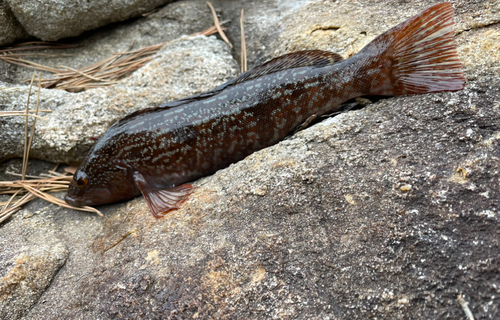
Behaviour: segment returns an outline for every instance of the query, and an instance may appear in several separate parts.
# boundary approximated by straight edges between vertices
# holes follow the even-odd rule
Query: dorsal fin
[[[313,66],[320,67],[336,63],[344,60],[340,55],[332,52],[319,50],[304,50],[283,55],[273,59],[248,71],[210,91],[201,93],[196,95],[169,102],[156,107],[146,108],[132,113],[119,120],[118,125],[122,125],[130,119],[140,114],[144,114],[149,112],[153,112],[159,109],[168,109],[173,108],[199,100],[207,98],[217,94],[228,87],[266,75],[288,69],[309,66]]]
[[[124,123],[129,119],[141,114],[144,114],[149,112],[153,112],[159,109],[168,109],[178,107],[182,105],[187,104],[194,101],[202,99],[207,98],[216,94],[226,87],[231,84],[230,82],[226,83],[210,91],[201,93],[196,95],[176,100],[165,103],[161,105],[155,107],[151,107],[139,110],[132,113],[126,116],[119,120],[118,124],[120,125]]]
[[[332,52],[319,50],[304,50],[283,55],[273,59],[242,74],[233,80],[231,84],[234,85],[240,83],[263,76],[288,69],[309,66],[323,67],[324,66],[333,64],[342,61],[343,59],[340,55]]]

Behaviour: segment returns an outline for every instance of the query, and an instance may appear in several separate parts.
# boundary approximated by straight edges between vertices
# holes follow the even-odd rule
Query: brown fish
[[[113,124],[96,143],[75,174],[65,201],[76,206],[105,204],[130,199],[142,193],[153,215],[158,218],[171,210],[177,209],[193,190],[192,186],[184,183],[203,177],[242,159],[253,152],[277,143],[310,118],[338,110],[340,104],[352,98],[367,95],[384,95],[388,96],[462,90],[465,81],[453,38],[453,9],[450,3],[443,3],[434,6],[379,36],[352,58],[345,60],[335,53],[316,50],[297,52],[278,57],[249,71],[211,91],[133,113]]]

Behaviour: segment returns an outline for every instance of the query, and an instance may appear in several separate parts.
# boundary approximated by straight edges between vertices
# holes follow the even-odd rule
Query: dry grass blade
[[[27,51],[31,50],[52,49],[64,49],[80,47],[82,45],[77,45],[57,43],[51,42],[36,41],[27,42],[18,44],[10,47],[0,47],[0,53],[9,53],[15,51]]]
[[[33,124],[31,130],[28,143],[27,146],[26,157],[27,158],[23,159],[24,164],[23,169],[23,181],[25,176],[27,168],[29,156],[29,154],[35,130],[37,118],[35,117],[33,120]],[[40,99],[41,83],[41,73],[39,73],[39,82],[37,98],[37,102],[36,106],[35,115],[38,115]],[[28,121],[28,117],[26,117],[26,124]]]
[[[223,31],[215,10],[211,3],[207,1],[206,3],[210,8],[212,13],[215,26],[222,39],[231,47],[229,48],[233,48],[233,46],[228,39]]]
[[[3,208],[0,212],[0,222],[2,222],[14,213],[21,208],[21,206],[38,197],[57,205],[76,210],[96,213],[102,217],[102,213],[98,210],[87,206],[81,207],[74,207],[64,202],[64,201],[49,194],[46,192],[59,192],[66,191],[73,176],[59,175],[43,179],[12,181],[0,181],[0,195],[4,194],[13,194],[10,200],[4,203],[0,203]],[[15,202],[12,200],[21,193],[24,193],[29,192]]]
[[[46,71],[52,73],[57,73],[61,70],[58,69],[49,67],[39,64],[13,56],[0,56],[0,60],[1,59],[7,62],[21,66],[31,68],[42,71]]]
[[[241,38],[241,71],[242,73],[247,71],[247,59],[246,44],[245,40],[244,21],[244,9],[242,9],[241,12],[240,22]]]
[[[28,193],[24,195],[24,196],[9,207],[9,206],[12,201],[14,197],[14,195],[0,212],[0,223],[1,223],[7,219],[13,214],[19,210],[25,204],[36,198],[33,194],[29,193]]]
[[[201,32],[194,33],[189,36],[203,35],[207,36],[218,33],[217,27],[215,26],[213,26]],[[226,20],[222,22],[220,22],[220,24],[221,26],[231,21],[232,20]],[[228,29],[222,26],[222,30],[225,31]]]

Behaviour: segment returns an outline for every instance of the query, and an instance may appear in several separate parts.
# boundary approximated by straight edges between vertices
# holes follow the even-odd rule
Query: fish
[[[466,83],[454,40],[453,6],[448,2],[435,5],[380,35],[348,60],[333,52],[318,50],[297,51],[275,58],[240,75],[213,90],[151,108],[137,111],[113,123],[95,143],[73,176],[65,200],[69,204],[75,206],[93,206],[129,200],[142,194],[153,216],[157,218],[179,208],[195,189],[191,182],[220,170],[261,149],[274,145],[312,118],[338,111],[344,102],[357,97],[370,95],[393,96],[462,90]]]

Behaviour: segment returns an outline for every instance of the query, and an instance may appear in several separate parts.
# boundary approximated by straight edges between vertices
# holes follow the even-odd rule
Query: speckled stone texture
[[[212,37],[206,38],[201,36],[196,38],[186,38],[168,44],[157,56],[154,61],[114,86],[77,93],[70,93],[59,90],[41,90],[40,109],[53,110],[55,112],[41,114],[49,121],[38,121],[31,153],[32,157],[56,162],[74,162],[82,159],[92,143],[90,137],[99,135],[111,124],[125,115],[139,109],[156,106],[161,103],[209,90],[237,75],[238,67],[226,44]],[[135,49],[168,41],[209,28],[214,24],[205,1],[199,1],[177,2],[167,6],[143,19],[138,20],[130,24],[121,24],[90,34],[88,38],[81,39],[82,47],[64,51],[72,56],[29,58],[34,62],[53,67],[66,66],[74,68],[84,67],[107,58],[114,53],[128,50],[132,41]],[[31,77],[33,70],[0,62],[0,69],[2,65],[8,71],[1,75],[6,83],[0,83],[0,111],[25,110],[29,86],[14,84]],[[0,150],[0,161],[14,157],[22,157],[24,140],[24,117],[0,117]],[[31,110],[36,107],[36,89],[31,96]],[[45,53],[58,54],[62,52],[49,51]]]
[[[122,0],[118,1],[100,0],[85,1],[75,0],[5,0],[18,20],[29,34],[45,41],[54,41],[63,38],[76,36],[87,30],[91,30],[117,21],[122,21],[150,11],[161,5],[171,2],[171,0]]]
[[[1,310],[0,318],[27,319],[351,319],[464,319],[466,314],[456,300],[459,294],[466,300],[475,319],[500,319],[500,182],[500,32],[494,11],[485,8],[491,1],[455,1],[458,21],[485,21],[462,28],[456,38],[467,81],[464,91],[381,99],[359,110],[347,112],[321,122],[272,147],[262,150],[227,168],[195,182],[198,187],[191,199],[162,219],[152,218],[142,196],[126,203],[101,206],[105,217],[63,209],[42,201],[33,202],[0,227],[0,307],[5,300],[16,302]],[[374,36],[390,26],[435,3],[431,1],[396,1],[357,1],[367,15],[367,36]],[[213,39],[185,38],[175,43],[176,60],[182,60],[185,41],[220,48],[219,56],[228,54],[227,47]],[[40,257],[43,282],[40,286],[24,256]],[[0,164],[0,179],[5,170],[20,170],[20,161],[14,159]],[[297,16],[312,6],[333,5],[331,1],[313,1],[294,9]],[[180,92],[190,85],[170,82],[171,90]],[[352,1],[334,1],[336,7],[355,5]],[[33,162],[31,170],[52,165]],[[269,1],[257,2],[264,10]],[[20,90],[15,84],[3,90]],[[190,64],[199,61],[189,54]],[[177,72],[187,73],[191,69],[185,67]],[[100,119],[91,113],[92,122]],[[122,87],[111,89],[118,94]],[[85,112],[71,108],[72,113]],[[20,275],[30,275],[19,281]]]
[[[48,56],[30,56],[25,58],[33,62],[54,68],[65,66],[77,69],[86,67],[109,57],[115,53],[138,49],[148,46],[155,45],[187,35],[202,31],[214,25],[210,10],[205,0],[191,0],[189,1],[177,1],[160,8],[156,11],[144,17],[123,22],[118,22],[87,32],[83,36],[63,40],[63,42],[78,45],[78,47],[64,50],[44,50],[36,53],[51,54]],[[0,68],[9,71],[4,73],[0,72],[0,81],[16,84],[26,85],[25,80],[31,78],[33,70],[4,62],[0,59]],[[51,73],[43,72],[43,77],[50,77]],[[214,5],[218,6],[217,1],[213,1]]]
[[[7,3],[3,0],[0,0],[0,45],[3,45],[11,43],[19,39],[23,39],[29,37],[28,33],[24,29],[21,25],[16,19]]]
[[[65,245],[58,237],[57,227],[53,218],[53,208],[47,207],[43,207],[31,212],[22,212],[23,219],[14,220],[2,227],[0,233],[0,291],[0,319],[18,319],[37,302],[42,294],[51,283],[54,277],[67,260],[69,253]]]
[[[245,27],[249,68],[260,64],[272,58],[283,54],[300,50],[314,49],[329,50],[340,54],[345,57],[350,57],[381,33],[403,21],[433,5],[445,1],[437,0],[391,1],[379,0],[368,0],[352,1],[338,0],[330,1],[324,0],[309,1],[305,0],[295,1],[280,0],[270,1],[257,0],[247,1],[243,4],[237,1],[227,0],[221,0],[224,16],[234,19],[239,16],[241,8],[245,9]],[[484,0],[474,1],[452,0],[455,11],[456,32],[460,32],[500,22],[500,7],[497,0]],[[239,62],[240,41],[240,24],[230,24],[228,33],[236,48],[235,52]]]
[[[118,84],[104,89],[93,89],[78,93],[70,93],[60,90],[42,89],[39,108],[53,110],[52,113],[42,114],[49,121],[38,121],[31,153],[33,157],[56,162],[74,162],[82,159],[93,143],[89,137],[101,135],[108,126],[127,114],[139,109],[156,106],[162,103],[209,90],[229,80],[237,74],[237,65],[232,57],[226,44],[214,37],[197,36],[181,38],[166,45],[157,55],[154,60]],[[24,118],[20,117],[0,118],[3,130],[0,131],[0,139],[6,142],[0,146],[0,161],[22,155],[24,139],[20,132],[24,132]],[[0,106],[9,106],[5,110],[24,110],[29,88],[25,86],[4,87],[0,92]],[[31,96],[32,110],[36,107],[36,91]]]

